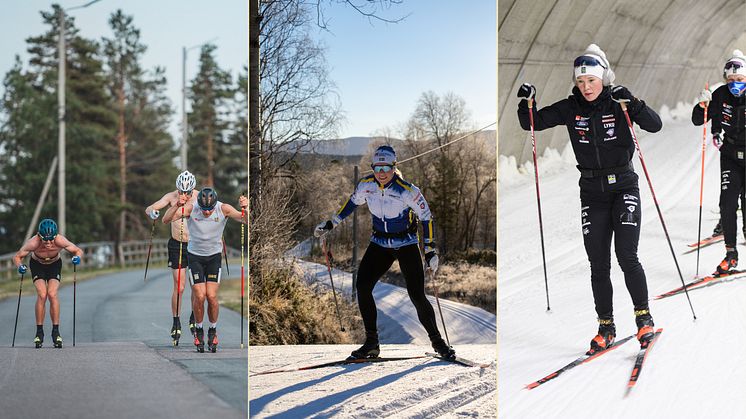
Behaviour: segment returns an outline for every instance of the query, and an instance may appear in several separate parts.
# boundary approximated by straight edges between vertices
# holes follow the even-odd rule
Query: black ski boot
[[[175,318],[172,327],[170,334],[170,335],[172,339],[172,343],[173,347],[178,346],[181,335],[182,334],[180,322],[179,318]]]
[[[456,357],[454,349],[450,346],[441,338],[437,338],[433,340],[432,339],[431,343],[434,350],[442,357],[446,359],[453,359]]]
[[[35,336],[34,340],[35,348],[42,348],[44,337],[43,329],[39,328],[37,328],[36,336]]]
[[[719,220],[713,231],[712,236],[713,237],[718,236],[723,234],[723,230],[722,228],[721,221]]]
[[[203,353],[204,351],[204,332],[203,328],[197,328],[195,329],[194,340],[194,344],[197,348],[197,352]]]
[[[207,340],[208,348],[210,352],[215,353],[217,350],[218,343],[218,339],[216,331],[216,328],[210,327],[208,330],[208,336]]]
[[[60,335],[58,328],[53,328],[51,335],[52,337],[53,344],[55,348],[62,348],[63,344],[63,341]]]
[[[716,270],[716,274],[722,275],[730,272],[730,270],[736,267],[738,262],[738,251],[734,248],[726,248],[726,255],[722,262],[717,266]]]
[[[352,360],[356,359],[377,358],[380,353],[380,347],[377,333],[367,333],[365,343],[359,348],[353,351],[348,359]]]
[[[655,332],[653,319],[649,311],[646,307],[645,309],[635,310],[635,321],[638,328],[637,338],[640,343],[641,348],[644,348],[648,346],[654,337]]]
[[[196,325],[195,321],[194,312],[191,312],[189,320],[189,327],[191,335],[194,337],[195,333]]]
[[[585,353],[588,355],[592,355],[597,352],[604,350],[613,345],[616,335],[616,331],[614,322],[612,318],[598,318],[599,325],[598,334],[590,341],[590,349]]]

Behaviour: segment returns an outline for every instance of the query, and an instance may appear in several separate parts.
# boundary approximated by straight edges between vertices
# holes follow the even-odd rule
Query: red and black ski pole
[[[542,216],[540,196],[539,181],[536,147],[536,143],[534,130],[533,105],[533,99],[528,99],[528,105],[531,136],[532,140],[533,160],[535,172],[535,184],[537,201],[540,232],[543,268],[545,283],[547,306],[547,311],[551,310],[550,309],[546,263]]]
[[[327,268],[329,274],[331,286],[333,294],[336,311],[341,331],[345,333],[345,329],[343,326],[335,289],[331,269],[331,264],[332,256],[331,249],[326,247],[326,240],[324,237],[321,238],[322,250],[325,255],[326,262]]]
[[[18,298],[16,315],[12,342],[12,347],[14,347],[15,340],[17,327],[20,305],[22,290],[22,286],[24,275],[25,274],[21,273],[21,278],[20,282]]]
[[[77,285],[76,276],[77,278],[76,270],[76,266],[78,265],[73,264],[74,275],[73,278],[74,283],[73,302],[73,347],[75,347],[76,337],[76,283]]]
[[[624,114],[635,144],[639,159],[641,163],[656,208],[672,255],[676,266],[677,271],[679,276],[692,312],[694,320],[696,320],[696,316],[679,266],[662,213],[654,191],[653,185],[648,172],[646,166],[632,123],[627,110],[626,102],[621,101],[619,102]]]
[[[696,270],[696,277],[698,277],[699,262],[700,258],[701,236],[702,213],[703,201],[704,170],[705,162],[706,139],[707,133],[708,102],[704,102],[704,112],[703,135],[702,150],[701,173],[700,191],[699,200],[699,207],[698,230],[697,247]],[[705,89],[708,89],[708,84],[706,83]]]
[[[241,315],[240,342],[240,346],[242,350],[244,347],[244,286],[244,251],[245,241],[244,236],[245,226],[243,222],[245,215],[245,210],[243,207],[241,210],[241,216],[242,220],[241,227]]]
[[[154,219],[152,224],[149,243],[145,270],[144,277],[144,281],[145,283],[147,279],[147,275],[151,253],[153,236],[156,223],[156,220]]]

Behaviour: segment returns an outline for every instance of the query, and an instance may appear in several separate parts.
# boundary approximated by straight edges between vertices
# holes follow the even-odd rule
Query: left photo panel
[[[248,3],[243,0],[228,0],[218,8],[198,1],[61,1],[54,3],[31,2],[8,5],[0,18],[2,39],[0,102],[0,324],[0,410],[2,418],[68,417],[83,418],[185,418],[200,410],[221,418],[246,418],[248,405],[248,328],[247,249],[248,43]]]

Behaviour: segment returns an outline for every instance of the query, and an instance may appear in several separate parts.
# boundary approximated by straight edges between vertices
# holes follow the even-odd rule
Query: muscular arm
[[[24,258],[32,252],[37,249],[40,243],[36,237],[34,237],[25,242],[24,244],[15,255],[13,258],[13,261],[17,267],[21,265]]]
[[[163,223],[167,224],[175,220],[183,218],[188,218],[191,213],[194,205],[190,202],[181,206],[178,205],[170,207],[163,217]]]
[[[244,217],[242,217],[242,213],[231,205],[224,202],[221,207],[222,212],[226,217],[242,223],[247,224],[247,223]]]
[[[55,244],[63,249],[76,256],[82,257],[84,253],[82,250],[62,235],[58,235],[55,240]]]
[[[146,215],[149,215],[152,210],[159,210],[171,204],[173,199],[174,191],[167,193],[161,198],[152,204],[145,208]]]

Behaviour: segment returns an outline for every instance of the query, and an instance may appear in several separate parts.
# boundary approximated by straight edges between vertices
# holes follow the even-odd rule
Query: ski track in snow
[[[336,366],[319,369],[254,376],[250,378],[250,416],[258,418],[342,417],[363,418],[496,417],[496,316],[482,309],[443,299],[439,299],[450,340],[460,357],[492,365],[484,369],[468,367],[428,358],[378,363]],[[417,318],[416,312],[405,289],[379,281],[373,290],[378,312],[378,322],[382,357],[418,356],[432,350],[427,334]],[[294,368],[344,359],[360,345],[288,345],[284,346],[252,346],[250,352],[250,373],[275,369]],[[296,259],[304,273],[306,282],[313,287],[330,288],[327,266]],[[351,274],[333,268],[332,273],[338,298],[351,298]],[[304,242],[291,252],[290,258],[301,256],[308,245]],[[438,318],[438,326],[442,334],[442,326],[434,297],[428,296]]]
[[[541,198],[551,310],[547,313],[533,169],[499,184],[499,289],[498,416],[502,418],[593,418],[603,412],[604,418],[716,418],[746,418],[746,397],[742,389],[746,378],[746,282],[744,278],[689,292],[698,320],[694,321],[685,294],[651,302],[650,307],[657,326],[665,330],[651,351],[635,388],[625,397],[627,383],[639,344],[634,340],[531,391],[523,386],[552,372],[584,353],[597,328],[590,284],[590,269],[583,246],[580,224],[579,175],[573,164],[564,162],[565,169],[542,174],[542,163],[558,164],[539,160]],[[697,237],[702,144],[702,127],[694,127],[689,120],[691,107],[685,107],[676,120],[664,119],[663,131],[651,135],[634,126],[684,280],[688,283],[695,276],[697,253],[683,254]],[[639,159],[634,157],[643,206],[643,222],[638,254],[646,273],[650,298],[682,285],[680,280]],[[708,127],[701,237],[709,236],[717,220],[710,210],[717,210],[719,191],[719,154],[712,146]],[[612,251],[615,318],[618,338],[636,333],[632,304],[622,274]],[[700,250],[699,275],[709,274],[725,254],[722,242]],[[538,143],[548,136],[542,132],[536,133]]]

